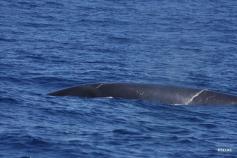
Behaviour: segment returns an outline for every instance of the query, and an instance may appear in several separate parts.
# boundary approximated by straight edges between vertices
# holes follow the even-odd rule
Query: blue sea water
[[[237,108],[233,106],[178,106],[146,103],[138,101],[107,99],[85,99],[74,97],[49,97],[47,93],[66,87],[85,83],[108,82],[127,82],[169,84],[181,86],[207,88],[237,95],[237,0],[224,1],[202,0],[176,0],[172,1],[158,0],[59,0],[0,0],[0,129],[0,157],[19,158],[62,158],[89,157],[114,158],[177,157],[181,158],[192,157],[237,157]]]

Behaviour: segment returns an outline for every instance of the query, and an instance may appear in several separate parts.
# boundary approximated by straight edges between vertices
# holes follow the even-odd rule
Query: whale
[[[182,87],[170,85],[166,85],[135,83],[96,83],[92,84],[84,84],[72,87],[67,88],[53,92],[52,92],[47,95],[54,96],[77,96],[83,98],[100,98],[104,97],[121,99],[130,99],[162,103],[160,104],[181,105],[237,105],[237,97],[236,95],[224,93],[207,89],[202,89],[186,87]]]

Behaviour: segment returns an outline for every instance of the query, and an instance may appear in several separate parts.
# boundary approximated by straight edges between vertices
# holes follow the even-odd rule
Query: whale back
[[[99,84],[89,84],[72,87],[57,91],[49,94],[49,95],[58,96],[76,96],[89,98],[100,97],[111,97],[115,98],[132,99],[146,100],[148,101],[165,103],[166,104],[187,104],[190,102],[190,98],[201,90],[197,89],[185,88],[181,87],[169,86],[150,84],[141,84],[115,83],[111,83],[107,84],[101,83],[97,83]]]
[[[107,97],[127,99],[136,99],[149,101],[154,102],[158,102],[166,104],[170,104],[193,105],[227,105],[225,104],[233,105],[237,105],[237,96],[216,92],[204,89],[199,89],[182,87],[161,85],[152,84],[120,83],[99,83],[95,84],[89,84],[81,85],[60,90],[49,94],[53,96],[76,96],[89,98],[102,97]]]

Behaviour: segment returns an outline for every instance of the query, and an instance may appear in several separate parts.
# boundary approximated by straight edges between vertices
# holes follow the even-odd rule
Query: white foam
[[[105,84],[99,84],[99,85],[95,87],[97,89],[104,85]]]
[[[109,96],[107,97],[103,97],[106,98],[111,99],[115,97]]]
[[[186,102],[185,101],[185,105],[188,105],[189,104],[197,97],[202,93],[207,90],[205,89],[202,90],[198,92],[194,95]]]

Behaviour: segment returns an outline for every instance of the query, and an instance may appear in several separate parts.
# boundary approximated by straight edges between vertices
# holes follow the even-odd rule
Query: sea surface
[[[49,97],[47,93],[63,88],[82,84],[102,82],[144,83],[161,84],[211,89],[237,95],[237,0],[231,0],[121,0],[0,0],[0,158],[7,158],[118,158],[151,158],[222,157],[237,158],[237,106],[179,106],[150,103],[135,100],[111,99],[106,98],[96,99],[84,99],[76,97]]]

